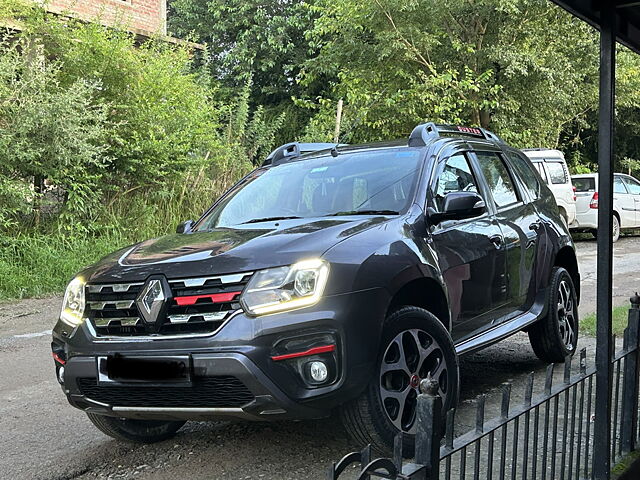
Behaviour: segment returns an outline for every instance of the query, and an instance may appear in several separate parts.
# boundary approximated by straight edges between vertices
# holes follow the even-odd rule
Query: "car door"
[[[445,220],[431,227],[431,238],[440,263],[440,267],[447,287],[452,321],[452,336],[456,342],[470,336],[491,325],[492,312],[503,305],[506,296],[505,285],[505,260],[501,230],[491,207],[485,213],[477,217],[463,220]],[[478,172],[473,167],[466,153],[458,153],[439,161],[430,185],[427,204],[430,211],[441,211],[445,196],[452,192],[473,191],[481,195],[489,205],[485,187],[478,182]]]
[[[621,177],[622,178],[630,194],[634,198],[635,220],[634,227],[640,226],[640,182],[634,178],[626,175]]]
[[[629,193],[620,175],[614,175],[613,185],[614,191],[614,205],[620,216],[621,228],[627,228],[635,226],[637,222],[636,219],[636,207],[633,195]]]
[[[531,292],[536,289],[532,287],[534,280],[539,236],[544,230],[534,206],[517,186],[514,173],[506,162],[502,154],[486,151],[475,151],[475,157],[485,181],[490,189],[496,211],[496,218],[503,234],[506,259],[506,300],[502,308],[494,313],[499,316],[494,322],[505,321],[530,308],[532,301]]]

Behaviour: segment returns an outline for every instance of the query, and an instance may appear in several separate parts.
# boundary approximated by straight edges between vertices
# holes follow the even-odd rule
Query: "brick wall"
[[[166,0],[49,0],[48,9],[55,13],[70,13],[85,20],[99,22],[106,25],[121,24],[137,33],[160,34],[166,34]]]

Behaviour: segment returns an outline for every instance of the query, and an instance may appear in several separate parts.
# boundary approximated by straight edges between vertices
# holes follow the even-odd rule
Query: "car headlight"
[[[85,281],[80,277],[76,277],[67,286],[64,297],[60,317],[62,321],[73,327],[75,327],[82,323],[85,306]]]
[[[326,261],[319,259],[312,259],[299,262],[293,265],[262,270],[255,273],[249,282],[241,298],[241,302],[245,311],[252,315],[261,315],[310,306],[318,302],[321,296],[327,281],[329,270],[329,265]]]

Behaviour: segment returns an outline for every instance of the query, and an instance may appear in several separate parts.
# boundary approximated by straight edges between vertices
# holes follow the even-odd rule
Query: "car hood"
[[[302,259],[321,256],[325,251],[343,240],[389,220],[389,217],[345,217],[326,219],[298,219],[241,226],[237,228],[225,228],[187,234],[172,234],[142,242],[109,255],[82,273],[85,279],[90,282],[119,281],[138,281],[146,279],[149,275],[163,274],[169,278],[176,278],[235,273],[291,264]]]

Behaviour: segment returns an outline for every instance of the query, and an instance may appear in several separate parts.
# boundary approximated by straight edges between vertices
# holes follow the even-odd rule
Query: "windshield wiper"
[[[245,224],[256,223],[272,221],[282,220],[293,219],[298,219],[302,217],[296,216],[278,216],[274,217],[270,217],[260,218],[249,220],[240,224]]]
[[[360,215],[399,215],[399,211],[389,210],[354,210],[350,211],[344,211],[333,213],[328,216],[337,216]]]

